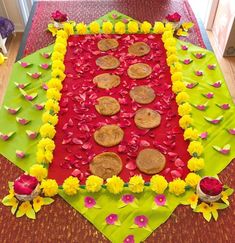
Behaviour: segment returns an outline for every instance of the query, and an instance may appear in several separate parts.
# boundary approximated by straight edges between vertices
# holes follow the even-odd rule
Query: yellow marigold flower
[[[134,175],[136,176],[132,176],[129,181],[129,188],[132,192],[137,193],[143,192],[144,188],[144,181],[141,175]]]
[[[177,196],[178,196],[184,193],[185,192],[185,188],[186,184],[185,181],[178,178],[176,179],[175,179],[171,182],[169,184],[169,192],[175,194]]]
[[[79,186],[79,182],[78,178],[71,176],[69,177],[68,178],[64,180],[63,185],[63,189],[66,194],[70,196],[76,195],[79,189],[80,189]]]
[[[167,56],[169,56],[173,54],[176,54],[176,47],[174,46],[169,46],[167,50]]]
[[[164,44],[166,47],[175,46],[176,44],[176,39],[173,37],[169,38],[167,38],[164,43]]]
[[[52,162],[53,156],[53,155],[52,151],[48,150],[46,150],[44,154],[45,158],[45,159],[44,163],[48,163],[48,164]]]
[[[45,104],[45,109],[48,111],[53,111],[54,113],[58,113],[60,109],[60,107],[57,101],[56,101],[52,99],[48,99]]]
[[[47,27],[48,31],[49,31],[53,34],[51,35],[54,36],[57,34],[58,30],[56,27],[55,28],[53,24],[48,24],[48,29]]]
[[[56,43],[54,46],[54,51],[56,51],[62,53],[64,55],[66,51],[66,47],[62,44],[60,43]]]
[[[56,61],[54,60],[59,60],[63,61],[64,59],[64,55],[61,53],[57,51],[53,51],[51,58],[52,62]]]
[[[187,102],[186,103],[179,105],[178,109],[178,113],[180,116],[189,115],[191,113],[192,109],[191,105]]]
[[[179,93],[178,93],[176,97],[176,101],[178,105],[188,101],[190,97],[189,96],[186,92],[181,92]]]
[[[174,63],[172,66],[171,64],[170,70],[171,74],[174,74],[176,72],[181,72],[182,70],[182,65],[178,62]]]
[[[141,32],[145,34],[149,33],[151,30],[152,26],[148,21],[144,21],[141,25]]]
[[[60,60],[56,60],[52,62],[52,70],[56,69],[60,69],[63,73],[65,71],[65,67],[64,63]]]
[[[98,22],[94,21],[92,22],[91,22],[89,26],[91,33],[96,34],[100,33],[100,24]]]
[[[105,22],[103,22],[102,27],[102,29],[103,33],[107,34],[111,34],[113,30],[113,24],[109,21]]]
[[[108,191],[114,194],[117,194],[123,191],[124,182],[121,178],[116,176],[112,176],[112,177],[107,179],[107,183],[106,184]]]
[[[192,158],[189,160],[187,165],[190,171],[198,171],[204,168],[205,164],[204,160],[201,158],[193,158],[195,157]]]
[[[98,192],[101,188],[103,184],[103,179],[97,176],[93,175],[89,176],[86,180],[86,190],[89,192]]]
[[[57,89],[53,88],[49,88],[46,93],[47,100],[48,99],[53,99],[59,101],[61,97],[61,94]]]
[[[56,78],[52,78],[52,80],[51,78],[47,84],[48,88],[55,88],[59,91],[61,91],[62,87],[63,87],[62,84],[61,80],[60,80]]]
[[[179,124],[182,129],[185,129],[189,127],[193,121],[193,120],[190,115],[185,115],[181,117],[179,121]]]
[[[190,127],[191,128],[187,128],[184,133],[184,140],[197,140],[199,136],[199,134],[197,130]]]
[[[39,148],[37,149],[46,150],[53,151],[55,148],[55,144],[53,140],[48,138],[42,138],[38,143],[37,147]]]
[[[51,179],[46,179],[48,180],[43,180],[40,187],[41,187],[42,191],[43,192],[45,196],[52,197],[58,193],[58,185],[56,181],[57,180]]]
[[[58,116],[56,115],[51,115],[48,111],[43,113],[42,118],[43,123],[49,123],[53,125],[54,127],[58,122]]]
[[[64,72],[57,68],[57,69],[52,70],[51,76],[53,77],[51,78],[57,78],[61,80],[62,81],[65,79],[66,75],[65,76]]]
[[[182,73],[183,72],[175,72],[175,73],[171,75],[171,78],[172,82],[181,81],[182,81],[183,76]]]
[[[177,56],[173,54],[174,55],[170,55],[167,59],[167,64],[170,65],[178,61],[178,57]]]
[[[41,137],[46,138],[46,137],[51,138],[53,138],[55,135],[56,131],[53,125],[49,124],[50,123],[47,123],[43,124],[40,128],[40,133]]]
[[[115,24],[114,31],[115,29],[115,33],[120,34],[124,34],[126,31],[126,26],[123,22],[119,21]]]
[[[55,43],[56,44],[60,43],[61,44],[65,47],[67,47],[67,38],[63,38],[63,37],[57,35]]]
[[[150,186],[151,190],[152,190],[158,194],[163,194],[168,185],[168,183],[164,177],[160,175],[156,175],[152,176],[152,177],[150,181]]]
[[[67,39],[68,37],[68,36],[67,32],[61,29],[61,31],[60,29],[57,33],[57,38],[60,37],[64,39]]]
[[[77,33],[80,35],[82,35],[86,34],[87,30],[87,29],[86,25],[82,22],[80,24],[79,22],[76,26]]]
[[[173,37],[173,33],[170,31],[165,31],[162,36],[162,39],[164,43],[167,39],[168,39]]]
[[[68,35],[69,36],[74,34],[74,31],[73,24],[65,22],[64,24],[63,22],[63,28],[64,30]]]
[[[199,156],[201,155],[203,151],[203,147],[201,143],[202,142],[195,141],[194,141],[190,142],[190,143],[187,150],[190,154],[191,155],[195,157]]]
[[[36,159],[37,163],[41,163],[39,164],[44,163],[45,160],[44,151],[43,149],[38,149],[36,155]]]
[[[173,25],[171,23],[167,23],[165,26],[165,30],[170,31],[174,30],[173,29]]]
[[[45,169],[42,165],[36,164],[35,164],[31,166],[29,170],[29,174],[32,176],[36,177],[38,181],[42,181],[43,179],[47,177],[47,172],[48,174],[46,167]]]
[[[158,34],[162,34],[164,32],[165,28],[163,23],[161,22],[155,22],[153,29],[153,33]]]
[[[174,93],[178,93],[184,91],[185,90],[185,86],[183,82],[179,81],[175,81],[172,86],[172,90]]]
[[[192,187],[196,187],[199,182],[201,178],[200,176],[194,173],[190,173],[186,176],[185,181],[187,184],[188,185]]]
[[[131,33],[137,33],[139,30],[139,26],[138,22],[134,21],[130,21],[127,25],[128,32]]]

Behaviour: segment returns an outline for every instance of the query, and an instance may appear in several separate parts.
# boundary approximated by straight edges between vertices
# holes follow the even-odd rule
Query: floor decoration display
[[[176,207],[181,204],[190,206],[194,212],[200,213],[208,221],[218,219],[218,211],[229,206],[228,198],[234,191],[218,179],[218,175],[230,162],[234,157],[235,142],[233,138],[235,134],[234,106],[216,58],[212,52],[189,43],[178,40],[175,36],[187,35],[194,24],[190,23],[174,24],[181,19],[177,13],[167,16],[168,22],[156,22],[152,25],[146,21],[141,23],[117,12],[108,13],[106,21],[97,20],[87,25],[68,20],[66,15],[56,12],[53,17],[57,24],[51,23],[49,27],[56,37],[55,44],[39,50],[14,64],[12,75],[0,114],[0,153],[25,172],[13,182],[9,182],[9,194],[2,199],[3,204],[11,207],[11,212],[18,218],[25,215],[31,219],[35,219],[42,206],[52,204],[57,193],[87,219],[112,242],[141,242],[170,217]]]

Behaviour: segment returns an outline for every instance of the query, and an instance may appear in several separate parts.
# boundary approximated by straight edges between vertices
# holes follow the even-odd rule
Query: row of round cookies
[[[104,152],[95,156],[89,165],[91,173],[105,179],[109,178],[120,173],[122,169],[122,162],[120,157],[114,152]],[[140,151],[136,159],[137,168],[142,172],[148,174],[156,174],[164,169],[166,161],[164,155],[156,149],[148,148]],[[95,131],[94,136],[96,143],[104,147],[112,147],[117,145],[122,142],[124,136],[124,132],[116,123],[111,125],[105,125]],[[141,129],[151,129],[160,125],[161,117],[159,113],[149,108],[142,108],[137,110],[134,119],[136,126]],[[114,115],[120,111],[120,104],[116,99],[110,96],[104,96],[97,99],[97,103],[95,107],[98,113],[105,116],[110,116]],[[154,90],[150,87],[146,85],[140,85],[131,89],[129,93],[130,97],[136,102],[143,105],[153,102],[156,96]],[[110,89],[119,86],[120,82],[120,77],[117,75],[109,73],[103,73],[94,77],[93,82],[96,83],[97,87],[103,89]],[[130,78],[135,79],[143,79],[147,77],[152,73],[152,69],[148,64],[142,63],[137,63],[129,66],[127,73]],[[118,68],[120,64],[120,60],[111,55],[106,55],[101,57],[97,58],[96,63],[102,70],[112,70]],[[146,55],[150,52],[150,48],[145,42],[136,42],[127,49],[129,54],[139,57]],[[117,48],[119,44],[117,40],[112,38],[107,39],[103,39],[98,42],[98,48],[103,52]]]

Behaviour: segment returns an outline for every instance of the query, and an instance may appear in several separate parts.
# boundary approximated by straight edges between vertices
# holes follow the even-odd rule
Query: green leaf
[[[212,213],[212,215],[215,220],[216,222],[218,218],[218,214],[217,210],[213,210]]]
[[[12,207],[11,209],[11,213],[14,215],[17,209],[18,205],[17,203],[17,205]]]
[[[203,215],[204,218],[209,222],[211,220],[212,214],[208,212],[204,212]]]
[[[229,196],[233,194],[234,190],[231,188],[227,188],[229,189],[225,190],[226,195]]]
[[[217,203],[218,209],[221,209],[219,210],[227,208],[229,206],[227,204],[221,203]]]
[[[129,228],[131,229],[135,229],[139,227],[135,224],[131,225]]]
[[[54,199],[48,197],[44,197],[46,198],[43,198],[43,201],[44,205],[48,205],[54,202]]]
[[[12,189],[13,188],[13,184],[15,183],[9,181],[8,184],[9,189]]]
[[[25,213],[21,211],[17,211],[16,215],[17,219],[18,217],[22,217]]]
[[[35,211],[31,208],[31,209],[26,212],[26,216],[31,219],[35,219],[36,217]]]

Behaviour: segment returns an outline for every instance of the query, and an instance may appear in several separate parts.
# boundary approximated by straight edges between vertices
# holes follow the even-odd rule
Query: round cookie
[[[142,129],[149,129],[153,128],[158,127],[161,121],[161,117],[159,113],[149,108],[142,108],[138,110],[137,111],[135,115],[134,120],[134,121],[137,126],[138,127]]]
[[[106,89],[110,89],[116,87],[120,84],[120,77],[118,75],[107,73],[102,73],[104,74],[100,74],[94,77],[93,82],[96,83],[99,88]]]
[[[98,113],[99,113],[106,116],[111,116],[119,112],[120,108],[120,104],[119,103],[115,98],[108,96],[104,96],[97,99],[97,101],[98,102],[95,106],[96,109]]]
[[[160,152],[158,150],[154,149],[147,148],[140,151],[138,155],[136,160],[136,164],[139,170],[144,173],[152,175],[158,173],[164,169],[166,162],[165,156]]]
[[[112,38],[108,38],[110,39],[103,39],[99,41],[97,45],[99,50],[103,51],[107,51],[118,47],[119,44],[117,40]]]
[[[150,87],[146,85],[141,85],[133,88],[130,92],[130,97],[135,101],[140,104],[148,104],[152,102],[155,98],[156,96],[154,90]]]
[[[142,56],[146,55],[150,52],[150,48],[146,43],[142,42],[135,42],[135,43],[131,45],[128,49],[128,52],[133,55],[141,57]]]
[[[96,59],[96,65],[100,67],[101,69],[106,70],[115,69],[115,68],[119,67],[120,63],[119,59],[118,59],[115,57],[111,55],[105,55],[107,56],[103,56]]]
[[[122,168],[122,163],[121,159],[116,153],[110,152],[105,152],[95,156],[89,166],[90,170],[92,174],[100,177],[104,179],[106,179],[112,177],[113,175],[117,175],[121,172]]]
[[[130,66],[129,67],[127,71],[129,77],[133,79],[142,79],[147,77],[152,73],[152,69],[148,64],[142,63],[137,63],[135,64],[134,64]]]
[[[94,136],[94,140],[100,145],[106,147],[110,147],[114,146],[118,144],[123,140],[124,134],[123,130],[117,125],[105,125],[95,131]]]

